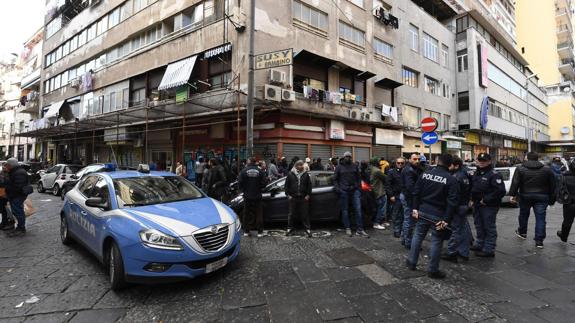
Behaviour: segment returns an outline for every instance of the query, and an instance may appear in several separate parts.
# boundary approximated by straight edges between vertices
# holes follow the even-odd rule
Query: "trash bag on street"
[[[36,213],[36,210],[32,203],[31,199],[27,198],[24,202],[24,212],[26,217],[28,217]]]

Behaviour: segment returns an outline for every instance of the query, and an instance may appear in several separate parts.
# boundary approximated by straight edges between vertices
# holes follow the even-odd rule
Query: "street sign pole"
[[[431,163],[432,155],[432,145],[437,142],[439,135],[434,131],[438,128],[438,123],[437,119],[430,117],[426,117],[421,120],[421,129],[423,132],[421,139],[424,145],[429,145],[429,163]]]

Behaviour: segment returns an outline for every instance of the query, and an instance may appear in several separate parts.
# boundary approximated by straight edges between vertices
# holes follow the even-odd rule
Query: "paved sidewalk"
[[[468,263],[452,264],[441,261],[440,267],[447,272],[448,278],[442,281],[431,280],[425,276],[426,257],[422,260],[416,272],[404,268],[405,251],[389,231],[377,232],[370,230],[371,238],[349,238],[333,229],[328,236],[312,238],[286,237],[276,234],[261,239],[253,238],[243,239],[240,257],[226,268],[203,278],[176,284],[132,287],[120,293],[110,292],[104,272],[93,256],[77,245],[65,247],[59,241],[59,219],[60,199],[46,194],[33,194],[33,199],[40,212],[29,219],[29,233],[22,239],[10,239],[0,232],[0,322],[270,322],[318,322],[322,321],[359,322],[391,321],[404,322],[572,322],[575,314],[575,249],[573,244],[564,244],[554,235],[562,220],[560,204],[549,209],[547,238],[544,250],[536,249],[533,242],[534,218],[530,223],[527,241],[514,236],[518,209],[503,208],[498,217],[498,249],[495,259],[472,258]],[[428,243],[424,243],[424,256],[427,252]],[[575,233],[570,237],[575,243]]]

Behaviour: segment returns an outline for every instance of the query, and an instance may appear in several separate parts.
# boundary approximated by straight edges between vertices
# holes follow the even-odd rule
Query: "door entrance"
[[[169,151],[152,151],[152,156],[151,161],[156,164],[156,170],[160,171],[172,171],[173,156],[173,152]]]

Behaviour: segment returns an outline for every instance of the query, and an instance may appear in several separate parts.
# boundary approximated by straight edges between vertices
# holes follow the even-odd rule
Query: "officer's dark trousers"
[[[304,197],[295,197],[289,200],[288,228],[288,230],[294,229],[294,221],[298,218],[300,219],[303,225],[306,230],[310,230],[309,202],[310,201],[306,201]]]
[[[563,220],[561,228],[561,232],[563,236],[563,237],[568,238],[573,223],[575,218],[575,203],[571,203],[573,204],[564,204],[563,207]]]
[[[245,232],[249,232],[256,229],[259,233],[263,233],[263,220],[262,199],[245,199],[244,203],[243,218],[241,222]]]
[[[463,205],[458,207],[457,214],[453,218],[451,225],[452,229],[452,234],[448,244],[448,254],[453,255],[458,255],[465,257],[469,257],[469,249],[472,237],[471,229],[468,221],[467,220],[467,213],[468,209],[467,205]]]
[[[477,233],[475,245],[480,248],[484,253],[493,254],[495,250],[497,237],[496,220],[496,216],[500,207],[495,207],[475,205],[474,208],[474,220]]]
[[[435,272],[439,271],[439,264],[443,240],[440,233],[436,229],[435,224],[424,220],[419,220],[416,225],[408,257],[409,262],[416,265],[418,261],[422,243],[426,236],[429,230],[432,230],[430,256],[428,267],[428,272]]]
[[[403,208],[400,197],[398,195],[395,199],[395,203],[390,202],[389,204],[390,206],[389,213],[391,216],[393,223],[393,232],[398,234],[401,233],[402,229],[403,221],[404,219]]]

